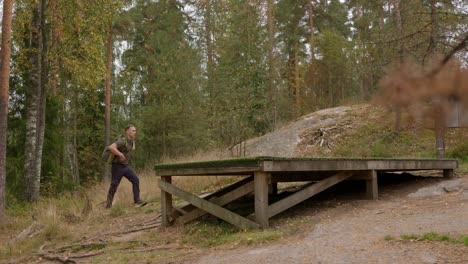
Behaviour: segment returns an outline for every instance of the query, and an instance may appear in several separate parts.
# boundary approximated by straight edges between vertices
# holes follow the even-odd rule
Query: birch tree
[[[43,35],[43,17],[45,5],[45,0],[42,0],[37,2],[33,9],[31,28],[31,45],[29,53],[29,58],[31,69],[29,79],[29,83],[31,87],[31,93],[29,94],[28,105],[26,113],[26,136],[24,158],[25,156],[24,165],[25,193],[25,199],[30,202],[36,202],[39,198],[42,157],[42,150],[44,137],[45,123],[45,111],[46,87],[43,78],[45,69],[43,60],[45,45]]]

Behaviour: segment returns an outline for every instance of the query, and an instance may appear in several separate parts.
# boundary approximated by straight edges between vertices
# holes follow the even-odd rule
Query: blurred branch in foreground
[[[461,63],[453,57],[455,53],[465,48],[467,43],[468,34],[451,52],[441,59],[437,56],[432,59],[432,63],[429,63],[424,67],[415,63],[407,62],[391,69],[387,73],[379,82],[381,92],[376,96],[375,101],[395,111],[396,115],[396,129],[400,129],[401,125],[401,114],[403,109],[408,112],[415,121],[419,122],[425,118],[429,118],[434,121],[434,126],[436,137],[437,158],[443,158],[445,155],[444,132],[447,124],[448,114],[456,107],[462,111],[464,115],[468,115],[468,70],[462,67]],[[461,124],[458,126],[467,126],[467,124]]]

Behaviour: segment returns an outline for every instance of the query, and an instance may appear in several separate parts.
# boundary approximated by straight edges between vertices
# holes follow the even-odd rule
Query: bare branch
[[[400,41],[405,39],[410,38],[418,34],[424,33],[424,29],[428,28],[431,24],[432,23],[429,23],[427,24],[418,30],[412,33],[397,39],[393,39],[388,41],[376,42],[367,42],[364,44],[387,44]]]

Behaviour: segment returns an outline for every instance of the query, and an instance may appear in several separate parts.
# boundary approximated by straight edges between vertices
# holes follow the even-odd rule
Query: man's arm
[[[114,155],[119,157],[121,161],[125,161],[126,159],[125,155],[121,152],[118,150],[117,145],[118,144],[114,143],[112,144],[107,148],[114,154]]]

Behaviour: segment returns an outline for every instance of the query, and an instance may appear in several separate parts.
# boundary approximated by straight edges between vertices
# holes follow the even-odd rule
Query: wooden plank
[[[373,200],[377,200],[378,198],[378,184],[377,173],[375,170],[372,170],[367,172],[368,176],[369,174],[370,179],[366,179],[366,192],[367,198]]]
[[[170,216],[172,212],[172,195],[160,187],[161,191],[161,207],[162,225],[166,227],[170,225]],[[162,176],[160,181],[159,182],[159,186],[161,186],[161,184],[168,184],[170,185],[172,181],[171,176]]]
[[[172,184],[161,181],[160,184],[160,188],[169,193],[176,196],[181,198],[186,201],[207,212],[236,226],[242,229],[255,228],[259,228],[259,225],[245,218],[219,206],[211,202],[205,200],[199,197],[181,189],[174,186]]]
[[[255,172],[254,176],[255,198],[255,220],[263,229],[268,228],[269,223],[268,222],[269,217],[268,214],[268,183],[270,174],[265,172]]]
[[[352,172],[347,171],[343,171],[310,186],[287,197],[273,204],[268,207],[268,217],[271,217],[295,205],[328,188],[352,176]]]
[[[156,174],[160,176],[172,175],[175,176],[195,176],[199,175],[203,176],[212,175],[216,175],[220,176],[225,175],[229,176],[232,175],[248,175],[253,173],[251,172],[259,171],[261,167],[255,166],[242,166],[240,167],[214,167],[196,168],[178,168],[160,169],[156,169]]]
[[[458,162],[454,160],[422,159],[367,159],[351,158],[345,159],[341,158],[333,159],[296,159],[292,158],[288,159],[275,158],[269,159],[262,159],[261,157],[256,160],[252,160],[250,163],[231,161],[226,160],[224,165],[222,160],[218,161],[218,165],[214,166],[207,163],[194,162],[192,168],[190,163],[181,164],[180,166],[175,165],[164,167],[163,164],[155,168],[156,174],[160,176],[170,176],[215,175],[245,175],[250,174],[256,171],[275,172],[295,172],[318,171],[368,170],[389,171],[428,170],[437,170],[454,169],[458,167]]]
[[[221,196],[214,196],[209,198],[208,201],[212,202],[217,205],[222,206],[227,204],[248,194],[254,191],[253,177],[249,177],[249,181],[242,180],[243,184],[242,185],[234,184],[238,187]],[[182,223],[187,223],[194,220],[203,215],[207,213],[201,209],[197,208],[189,212],[178,219]]]
[[[458,164],[456,160],[393,160],[353,159],[335,159],[325,160],[321,159],[301,160],[295,160],[284,160],[262,161],[262,167],[265,172],[290,172],[323,171],[333,171],[356,170],[368,170],[403,171],[408,170],[441,169],[453,169],[458,167]]]

